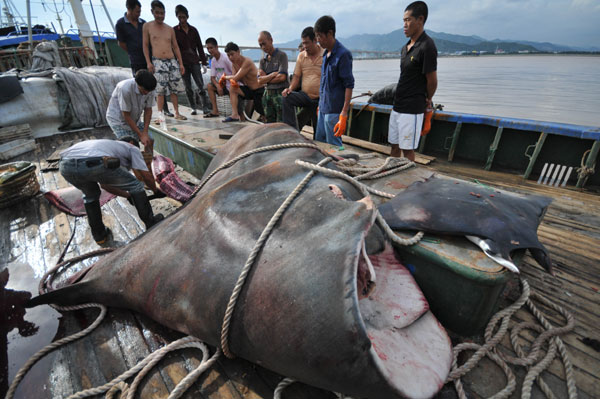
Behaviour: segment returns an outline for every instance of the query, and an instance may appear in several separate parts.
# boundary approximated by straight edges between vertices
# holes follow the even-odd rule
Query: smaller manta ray
[[[524,196],[494,189],[489,187],[449,178],[440,178],[435,175],[425,181],[415,182],[388,202],[379,207],[380,213],[393,230],[420,230],[433,233],[465,236],[481,248],[485,254],[513,272],[519,272],[512,262],[511,255],[516,249],[527,248],[535,260],[553,275],[552,262],[546,249],[539,241],[537,235],[537,228],[551,200],[541,196]]]

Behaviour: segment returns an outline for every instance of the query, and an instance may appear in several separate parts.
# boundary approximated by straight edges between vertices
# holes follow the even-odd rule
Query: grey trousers
[[[305,92],[299,91],[295,91],[282,98],[282,118],[283,122],[299,130],[311,120],[313,124],[313,129],[316,130],[317,120],[316,110],[318,106],[319,98],[312,100]],[[297,120],[295,107],[303,107],[304,109],[298,117]]]

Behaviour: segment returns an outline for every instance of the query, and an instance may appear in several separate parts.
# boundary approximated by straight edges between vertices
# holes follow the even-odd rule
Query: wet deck
[[[554,199],[539,229],[540,239],[547,247],[556,263],[556,278],[546,273],[528,256],[520,268],[533,289],[568,309],[576,318],[575,332],[563,337],[573,360],[579,398],[600,397],[600,353],[583,342],[589,339],[600,341],[600,316],[598,308],[600,281],[600,196],[591,194],[523,183],[520,177],[436,161],[427,167],[421,165],[419,173],[431,170],[470,180],[476,177],[480,182],[509,190],[547,195]],[[36,366],[21,384],[17,398],[42,398],[65,397],[73,392],[105,383],[136,363],[149,353],[181,336],[133,312],[111,309],[99,328],[88,337],[60,349]],[[60,212],[39,196],[0,212],[0,280],[5,306],[20,305],[28,296],[27,292],[37,294],[37,281],[45,271],[55,265],[72,232],[75,218]],[[28,310],[25,315],[13,311],[11,319],[2,318],[0,341],[0,397],[2,397],[12,377],[29,356],[55,338],[80,330],[94,321],[96,310],[74,312],[60,316],[48,306]],[[275,387],[282,377],[241,359],[229,360],[223,358],[185,394],[184,398],[271,398]],[[165,398],[177,382],[199,362],[201,354],[194,350],[186,349],[166,357],[141,385],[139,398]],[[237,132],[244,124],[223,124],[216,118],[204,121],[200,115],[182,123],[169,119],[168,133],[213,154],[226,141],[218,136]],[[38,140],[39,150],[19,158],[38,164],[37,176],[43,191],[66,187],[66,183],[57,172],[40,173],[46,157],[57,149],[52,146],[79,139],[108,137],[111,133],[102,129],[64,135],[50,139]],[[143,226],[132,207],[123,199],[115,199],[103,207],[104,221],[112,229],[118,244],[124,244],[143,232]],[[502,389],[505,383],[502,372],[489,362],[483,360],[479,368],[465,378],[467,391],[474,397],[486,397]],[[84,218],[80,218],[67,258],[97,249]],[[563,371],[556,359],[544,374],[546,382],[553,388],[557,397],[566,397]],[[285,393],[285,398],[334,398],[334,394],[300,384],[293,384]],[[152,202],[155,211],[172,212],[179,204],[162,198]],[[502,305],[510,304],[519,295],[515,279],[502,296]],[[552,323],[562,325],[563,319],[550,309],[544,309]],[[521,309],[515,317],[520,320],[531,320],[529,313]],[[530,333],[522,333],[525,346],[534,338]],[[444,390],[443,398],[455,397],[451,390]],[[366,152],[347,145],[346,151]],[[534,397],[541,397],[541,392],[534,387]],[[516,369],[521,380],[526,371]],[[327,151],[336,149],[324,144]],[[83,265],[95,261],[89,258]],[[508,337],[502,345],[508,347]],[[10,314],[1,308],[2,315]]]

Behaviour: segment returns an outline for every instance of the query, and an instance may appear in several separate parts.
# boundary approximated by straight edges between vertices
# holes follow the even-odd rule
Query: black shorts
[[[244,85],[245,86],[240,86],[245,98],[249,100],[252,99],[256,99],[261,98],[261,100],[265,89],[263,88],[259,88],[255,90],[250,89],[249,87]]]

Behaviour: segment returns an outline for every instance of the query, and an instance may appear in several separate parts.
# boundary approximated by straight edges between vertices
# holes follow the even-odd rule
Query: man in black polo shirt
[[[137,0],[127,0],[126,5],[127,11],[124,16],[117,21],[115,28],[118,43],[121,48],[126,51],[129,57],[134,78],[138,70],[147,68],[146,60],[143,51],[143,25],[146,21],[140,18],[141,10],[141,3]],[[165,115],[172,117],[174,115],[168,111],[166,100],[163,107]]]
[[[416,1],[407,6],[403,18],[405,35],[411,39],[401,48],[401,73],[395,94],[393,110],[390,116],[388,135],[388,140],[392,147],[391,156],[399,157],[403,154],[406,158],[415,161],[415,150],[418,146],[423,123],[423,118],[426,108],[432,106],[432,99],[437,87],[437,51],[434,41],[424,32],[424,27],[428,14],[427,5],[422,1]]]

